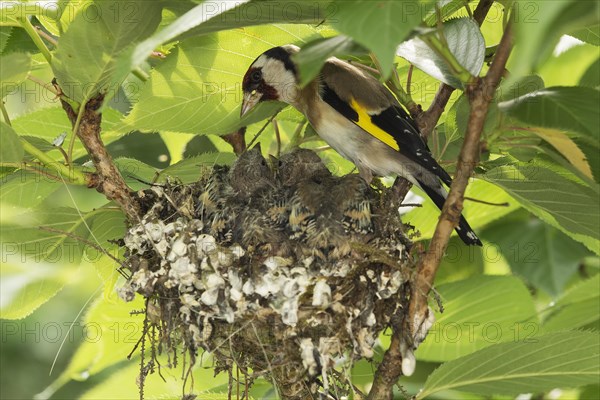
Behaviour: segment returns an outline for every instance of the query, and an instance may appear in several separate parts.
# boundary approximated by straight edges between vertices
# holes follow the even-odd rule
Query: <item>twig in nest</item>
[[[121,268],[127,268],[127,266],[118,258],[114,256],[107,251],[98,244],[95,243],[69,232],[61,230],[46,226],[39,226],[39,229],[45,231],[53,233],[57,233],[68,237],[78,241],[95,249],[107,256],[120,265]],[[128,277],[124,275],[120,268],[118,270],[124,278],[128,279]]]
[[[252,148],[252,147],[258,138],[269,125],[279,113],[282,110],[280,110],[270,117],[259,131],[255,135],[251,141],[248,145],[247,148]]]

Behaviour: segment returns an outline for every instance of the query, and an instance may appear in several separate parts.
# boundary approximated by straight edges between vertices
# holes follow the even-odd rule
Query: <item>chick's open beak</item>
[[[255,90],[254,90],[250,92],[244,92],[242,105],[241,110],[241,115],[239,116],[243,117],[252,109],[257,105],[260,99],[261,95]]]

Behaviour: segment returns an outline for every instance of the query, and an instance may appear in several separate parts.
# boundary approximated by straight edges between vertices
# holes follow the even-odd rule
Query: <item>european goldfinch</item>
[[[374,175],[383,176],[398,175],[420,187],[441,210],[448,193],[441,182],[449,186],[452,182],[451,178],[432,156],[415,123],[388,89],[374,77],[353,65],[334,57],[329,58],[324,65],[318,78],[301,89],[298,84],[298,69],[291,57],[300,50],[296,45],[286,45],[269,49],[258,57],[250,66],[243,79],[243,100],[241,115],[245,115],[261,101],[280,101],[291,105],[304,114],[320,137],[339,153],[357,166],[360,176],[369,184]],[[483,245],[462,215],[456,229],[460,238],[468,245]]]

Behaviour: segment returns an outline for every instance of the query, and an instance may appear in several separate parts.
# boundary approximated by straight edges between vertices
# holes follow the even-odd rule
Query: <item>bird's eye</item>
[[[256,70],[252,72],[250,76],[250,80],[254,83],[259,83],[262,79],[262,73],[260,70]]]

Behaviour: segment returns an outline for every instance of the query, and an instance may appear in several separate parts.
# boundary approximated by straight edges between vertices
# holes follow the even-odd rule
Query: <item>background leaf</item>
[[[30,55],[26,53],[12,53],[10,54],[0,56],[0,98],[3,98],[17,89],[18,85],[26,79],[32,67],[32,60]]]
[[[513,79],[536,71],[542,63],[549,58],[561,35],[583,26],[597,23],[599,6],[597,2],[589,1],[574,1],[560,0],[551,2],[541,1],[514,2],[513,16],[515,24],[515,40],[518,44],[511,57],[508,68],[511,72]]]
[[[597,205],[599,201],[598,185],[590,186],[576,177],[573,173],[562,167],[543,158],[538,158],[528,163],[517,162],[497,167],[490,170],[484,175],[485,179],[503,188],[528,210],[546,222],[556,227],[574,239],[583,243],[598,255],[600,251],[600,234],[598,230],[600,215]]]
[[[0,162],[5,163],[19,163],[23,159],[24,153],[23,146],[18,136],[12,127],[8,125],[4,122],[0,121]]]
[[[485,56],[485,42],[478,25],[475,21],[469,18],[458,18],[443,23],[443,33],[449,49],[460,64],[474,76],[478,76],[482,68]],[[444,58],[439,55],[433,50],[421,39],[417,37],[402,43],[398,46],[396,54],[404,58],[426,73],[443,82],[455,88],[463,88],[462,82],[456,78]]]
[[[420,345],[415,354],[418,360],[437,361],[447,361],[466,355],[485,347],[502,342],[508,342],[535,335],[539,329],[534,303],[527,289],[520,280],[514,277],[486,276],[479,276],[465,280],[446,284],[436,287],[445,309],[444,313],[436,312],[436,322],[430,330],[425,342]]]
[[[53,58],[52,66],[61,89],[70,98],[82,104],[98,93],[107,90],[108,99],[117,91],[119,85],[130,71],[129,64],[117,65],[117,59],[131,44],[152,34],[160,22],[162,8],[159,2],[134,1],[125,3],[136,12],[132,13],[119,12],[123,6],[117,1],[94,1],[87,9],[97,11],[95,23],[90,23],[88,13],[77,15],[67,31],[60,39],[60,44]]]
[[[547,391],[557,387],[576,387],[597,382],[600,376],[600,337],[597,333],[585,332],[560,332],[537,337],[517,342],[497,344],[461,358],[445,363],[430,375],[423,390],[416,398],[421,399],[441,390],[458,389],[490,396],[499,394],[513,396],[523,393],[535,393]]]
[[[520,212],[521,217],[510,216],[488,227],[482,236],[502,254],[509,264],[514,274],[522,277],[530,284],[549,293],[552,297],[557,297],[579,268],[581,260],[590,253],[584,245],[575,241],[562,232],[538,219],[534,219]]]
[[[463,214],[470,223],[472,227],[476,230],[497,219],[519,208],[519,203],[503,190],[495,186],[481,180],[474,180],[467,188],[466,196],[494,203],[508,203],[508,207],[498,206],[492,206],[480,203],[465,201],[464,206]],[[419,193],[421,197],[427,198],[420,207],[415,208],[402,217],[402,222],[412,224],[420,233],[420,237],[414,240],[430,239],[433,233],[439,217],[440,211],[419,189],[413,188],[414,193]],[[454,231],[452,235],[457,235]]]
[[[266,104],[269,111],[258,116],[249,115],[242,122],[239,117],[241,104],[241,83],[244,73],[256,57],[264,51],[275,46],[295,42],[303,43],[305,38],[317,35],[311,27],[299,25],[274,25],[269,27],[239,29],[188,39],[160,65],[153,71],[151,79],[143,88],[140,101],[135,105],[118,130],[123,133],[132,130],[150,131],[163,130],[186,133],[210,133],[223,134],[231,132],[243,124],[248,124],[265,118],[282,105]],[[252,46],[253,54],[248,55],[242,49],[246,46]]]
[[[501,110],[525,123],[545,127],[578,132],[587,136],[596,141],[600,140],[600,111],[596,105],[600,103],[600,91],[583,87],[551,87],[532,92],[511,101],[503,102],[499,104]]]
[[[543,330],[548,331],[572,330],[581,328],[588,329],[600,330],[600,274],[596,274],[595,276],[580,283],[573,287],[554,303],[549,308],[543,322]]]
[[[396,48],[400,42],[405,41],[413,29],[419,25],[427,13],[433,6],[433,1],[415,1],[411,0],[397,1],[343,0],[338,0],[334,2],[335,14],[329,19],[332,26],[345,35],[352,37],[355,41],[373,52],[380,63],[384,78],[390,74]]]
[[[358,45],[349,37],[342,35],[332,37],[314,40],[303,47],[299,53],[293,56],[294,61],[297,63],[300,76],[300,85],[303,86],[312,81],[319,73],[327,58],[344,54],[345,55],[359,53],[367,53],[364,49]]]
[[[58,268],[54,263],[42,262],[34,257],[28,257],[16,251],[17,247],[15,243],[2,241],[3,255],[4,259],[0,266],[0,319],[21,319],[29,315],[39,307],[57,294],[69,280],[70,275],[74,272],[72,267]],[[23,262],[24,257],[28,259],[27,263]]]
[[[52,107],[42,109],[31,113],[22,115],[12,121],[14,129],[22,136],[30,136],[43,139],[50,143],[57,137],[63,133],[72,131],[72,126],[65,113],[61,108]],[[122,136],[113,129],[122,118],[122,114],[111,108],[106,107],[103,109],[102,130],[102,139],[104,144],[108,144],[116,140]],[[75,159],[87,154],[82,144],[78,141],[76,141],[73,154]],[[63,155],[57,151],[48,153],[57,160],[63,161]]]

